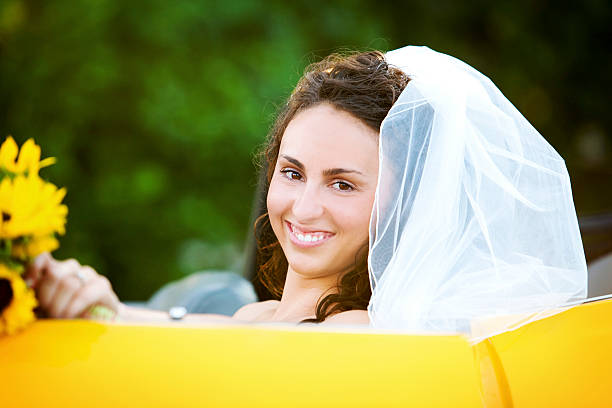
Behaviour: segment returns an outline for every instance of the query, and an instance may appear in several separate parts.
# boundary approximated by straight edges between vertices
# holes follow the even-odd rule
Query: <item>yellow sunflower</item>
[[[12,137],[8,136],[4,143],[0,147],[0,170],[13,175],[24,174],[38,174],[39,169],[55,163],[55,158],[51,157],[40,161],[41,151],[40,147],[36,145],[33,139],[28,140],[22,145],[20,153],[16,143]]]
[[[37,305],[37,301],[33,292],[25,283],[19,274],[9,269],[4,265],[0,263],[0,335],[5,334],[12,334],[24,327],[31,322],[35,320],[34,309]]]
[[[59,189],[54,185],[43,181],[36,175],[31,173],[27,176],[17,176],[13,179],[6,177],[0,182],[0,239],[15,239],[20,237],[47,236],[57,233],[64,234],[65,230],[66,217],[68,210],[66,206],[61,203],[66,193],[65,188]]]

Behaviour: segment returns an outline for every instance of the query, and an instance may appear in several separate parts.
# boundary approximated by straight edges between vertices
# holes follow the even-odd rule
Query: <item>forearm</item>
[[[168,322],[170,319],[168,312],[130,306],[120,303],[118,310],[118,314],[117,318],[122,321],[131,322]],[[230,323],[239,324],[240,322],[228,316],[216,314],[186,314],[180,321],[191,323]]]

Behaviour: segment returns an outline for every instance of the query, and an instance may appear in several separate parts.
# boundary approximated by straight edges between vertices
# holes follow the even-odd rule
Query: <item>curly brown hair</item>
[[[319,62],[309,65],[285,105],[281,109],[269,134],[265,147],[259,156],[261,166],[266,176],[265,190],[266,194],[272,178],[279,152],[281,141],[286,128],[297,113],[321,103],[325,102],[358,118],[378,133],[383,120],[409,81],[409,79],[402,71],[387,64],[383,55],[379,50],[346,55],[332,54]],[[356,253],[354,268],[340,277],[336,288],[337,292],[321,296],[316,306],[316,318],[304,320],[303,322],[323,322],[329,315],[350,310],[366,310],[371,294],[367,265],[368,243]],[[254,225],[257,247],[255,265],[259,282],[269,291],[273,298],[281,299],[288,266],[287,260],[273,231],[267,212],[257,218]]]

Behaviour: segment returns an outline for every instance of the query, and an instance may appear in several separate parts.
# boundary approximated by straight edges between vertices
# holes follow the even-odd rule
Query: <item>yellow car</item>
[[[335,330],[281,325],[218,326],[196,327],[174,322],[157,326],[86,321],[39,320],[18,334],[0,338],[0,399],[2,407],[252,407],[548,407],[606,406],[612,404],[609,390],[612,386],[612,299],[580,305],[473,345],[460,335],[417,335],[377,332],[371,329],[339,328]]]

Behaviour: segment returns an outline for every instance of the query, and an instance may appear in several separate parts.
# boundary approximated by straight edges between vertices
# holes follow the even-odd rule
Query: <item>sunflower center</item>
[[[7,222],[11,220],[11,214],[10,214],[6,212],[2,211],[2,222]]]
[[[0,315],[8,305],[9,306],[13,298],[13,291],[11,283],[8,279],[0,279]]]

